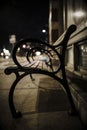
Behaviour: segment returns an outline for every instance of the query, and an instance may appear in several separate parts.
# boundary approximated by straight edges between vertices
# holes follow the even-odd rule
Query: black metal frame
[[[12,55],[14,63],[18,66],[14,67],[9,67],[5,69],[5,73],[8,74],[15,73],[16,77],[16,78],[11,87],[9,93],[9,104],[12,115],[14,118],[18,118],[21,117],[21,112],[17,111],[14,104],[13,97],[14,91],[17,84],[21,79],[27,75],[30,75],[30,77],[33,81],[34,80],[32,74],[44,74],[49,76],[53,78],[59,82],[64,88],[67,94],[71,107],[71,111],[73,114],[76,113],[76,110],[72,97],[68,84],[66,77],[65,66],[65,54],[68,41],[72,33],[76,30],[76,26],[75,25],[71,25],[66,31],[63,38],[59,44],[53,46],[46,43],[42,41],[35,39],[26,39],[18,42],[14,47]],[[19,47],[21,48],[21,46],[25,43],[31,43],[33,45],[31,49],[29,47],[26,51],[25,55],[24,55],[29,64],[26,66],[22,65],[18,60],[16,55]],[[32,66],[32,64],[36,63],[34,56],[35,55],[35,51],[39,51],[44,54],[49,58],[49,61],[44,64],[48,65],[46,66],[51,68],[49,69],[44,69],[44,67],[40,68],[39,65]],[[55,69],[53,62],[52,64],[52,59],[55,59],[55,55],[58,59],[58,64],[56,70]],[[61,77],[58,76],[58,72],[59,74],[61,71]],[[23,72],[21,75],[20,72]],[[44,48],[42,46],[43,44]],[[35,44],[35,48],[34,46]],[[32,62],[31,60],[32,58]]]

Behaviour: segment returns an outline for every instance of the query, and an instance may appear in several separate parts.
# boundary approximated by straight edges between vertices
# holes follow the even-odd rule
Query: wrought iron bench
[[[61,40],[59,38],[54,45],[51,45],[42,41],[35,39],[27,39],[19,41],[17,44],[15,44],[12,54],[12,56],[13,60],[16,65],[17,66],[7,67],[5,70],[5,74],[10,75],[8,74],[14,73],[16,76],[16,78],[11,87],[9,93],[9,104],[12,115],[14,118],[18,118],[22,116],[21,112],[16,110],[13,98],[14,91],[18,82],[24,77],[27,75],[30,75],[30,78],[34,81],[33,74],[42,74],[47,75],[53,78],[59,82],[62,85],[66,92],[71,106],[71,113],[76,113],[75,105],[74,104],[70,91],[66,77],[65,66],[65,54],[68,41],[72,33],[76,30],[76,26],[75,25],[71,25],[64,33]]]

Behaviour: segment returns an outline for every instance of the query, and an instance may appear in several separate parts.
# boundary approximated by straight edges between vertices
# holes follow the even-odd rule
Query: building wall
[[[62,33],[63,32],[63,28],[62,23],[63,25],[63,19],[62,21],[63,17],[62,18],[63,11],[62,0],[59,2],[59,0],[50,0],[50,1],[49,5],[50,3],[49,10],[49,40],[50,44],[53,44],[58,38]]]
[[[72,0],[60,0],[62,1],[56,0],[50,0],[50,8],[49,13],[50,11],[49,20],[49,40],[50,44],[54,44],[61,34],[72,24],[76,24],[77,26],[77,30],[71,37],[68,44],[67,49],[67,55],[66,66],[71,68],[73,71],[77,71],[81,74],[86,74],[82,72],[86,71],[85,72],[87,71],[87,38],[87,15],[86,10],[87,5],[86,0],[76,0],[78,1]],[[85,77],[83,75],[81,76]],[[79,5],[78,3],[79,1]]]
[[[68,0],[67,7],[67,24],[66,22],[67,27],[71,25],[72,24],[76,24],[77,26],[77,31],[72,35],[70,40],[69,41],[67,49],[68,55],[71,55],[70,51],[69,53],[70,49],[68,48],[72,48],[72,54],[73,56],[72,61],[73,65],[71,66],[72,70],[77,71],[84,77],[83,74],[84,76],[87,70],[87,59],[86,61],[87,57],[87,20],[86,5],[87,5],[85,1],[86,0],[81,0],[80,3],[78,0],[77,1],[73,0]],[[68,62],[70,62],[68,59],[67,65],[71,64]],[[85,72],[85,73],[82,72],[86,71]],[[79,3],[78,5],[78,1]]]
[[[50,11],[49,24],[49,30],[50,44],[55,44],[55,43],[58,38],[71,24],[75,24],[77,26],[77,30],[71,36],[67,46],[66,59],[66,67],[67,77],[69,78],[70,82],[71,90],[73,98],[75,102],[75,104],[80,114],[82,120],[85,125],[87,126],[87,88],[87,4],[86,0],[60,0],[62,1],[56,0],[50,0],[50,8],[49,13]],[[58,14],[57,12],[58,10]],[[54,11],[55,10],[57,11]],[[83,104],[85,105],[82,105]]]

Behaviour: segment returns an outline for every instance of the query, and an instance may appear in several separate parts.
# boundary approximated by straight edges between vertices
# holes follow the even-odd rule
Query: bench
[[[76,26],[74,25],[72,25],[68,27],[68,28],[63,34],[61,40],[60,38],[54,43],[56,44],[51,45],[40,40],[36,39],[26,39],[22,40],[15,44],[15,45],[12,52],[12,57],[14,62],[16,66],[7,67],[5,70],[5,74],[10,75],[8,74],[14,73],[16,76],[16,78],[11,87],[9,93],[9,104],[10,108],[13,118],[18,118],[22,116],[22,114],[21,112],[16,110],[14,101],[13,97],[14,98],[13,94],[17,84],[21,79],[27,75],[30,75],[31,80],[36,80],[33,78],[33,74],[42,74],[47,75],[53,78],[59,82],[63,87],[66,92],[69,101],[71,106],[71,114],[75,114],[76,113],[76,109],[71,95],[67,80],[66,76],[65,67],[65,54],[67,46],[68,41],[72,33],[76,30]]]

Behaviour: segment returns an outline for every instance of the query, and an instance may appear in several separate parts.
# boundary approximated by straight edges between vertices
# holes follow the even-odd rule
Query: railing
[[[16,78],[11,87],[9,93],[9,104],[12,115],[15,118],[21,117],[21,112],[16,110],[13,98],[14,91],[18,82],[24,77],[27,75],[30,75],[30,78],[34,81],[33,74],[42,74],[47,75],[53,78],[59,82],[62,85],[66,92],[71,106],[71,113],[76,113],[75,105],[74,104],[70,91],[67,81],[66,77],[65,68],[65,54],[68,41],[72,33],[76,30],[76,26],[75,25],[71,25],[66,31],[63,35],[61,41],[60,39],[55,42],[57,43],[52,46],[53,45],[49,45],[49,44],[39,40],[35,39],[27,39],[19,41],[14,47],[12,54],[12,56],[13,60],[16,65],[15,67],[9,67],[5,69],[5,73],[8,74],[15,73],[16,77]],[[20,73],[21,72],[23,73]]]

